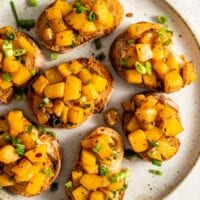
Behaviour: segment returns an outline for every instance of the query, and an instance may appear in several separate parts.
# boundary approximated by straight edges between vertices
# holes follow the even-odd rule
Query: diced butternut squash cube
[[[94,23],[95,22],[91,22],[89,21],[87,22],[81,27],[80,32],[83,34],[89,34],[90,32],[90,34],[96,31],[97,31],[97,29]]]
[[[153,73],[150,75],[147,74],[143,75],[143,80],[145,85],[149,87],[156,88],[158,86],[157,79],[154,73]]]
[[[6,145],[1,148],[0,149],[0,162],[4,163],[5,164],[9,164],[18,160],[19,158],[18,154],[16,153],[15,148],[11,145]]]
[[[76,77],[72,75],[68,76],[67,78],[65,87],[64,102],[67,102],[71,100],[75,100],[80,98],[81,94],[81,80]]]
[[[167,62],[165,63],[169,66],[170,70],[171,70],[175,69],[179,71],[180,67],[180,65],[175,57],[172,53],[170,53],[167,58]]]
[[[103,92],[105,90],[108,83],[108,81],[104,78],[98,75],[94,74],[93,73],[91,83],[93,84],[97,92]]]
[[[26,189],[25,189],[27,193],[31,195],[35,195],[39,193],[41,190],[44,184],[46,179],[46,175],[45,174],[40,172],[41,173],[37,173],[30,181],[26,187]]]
[[[10,72],[10,73],[18,71],[22,64],[16,60],[16,58],[12,56],[7,56],[9,57],[5,57],[3,60],[2,69],[2,71],[6,72]]]
[[[182,74],[184,85],[188,85],[189,84],[197,79],[197,75],[194,68],[194,64],[192,62],[188,62],[190,63],[187,63],[184,65],[182,70]]]
[[[45,87],[44,91],[44,95],[49,98],[52,99],[58,98],[62,98],[64,97],[65,87],[65,83],[63,82],[59,82],[61,83],[50,84]]]
[[[40,109],[38,110],[37,111],[36,116],[40,124],[44,124],[48,122],[49,118],[47,114],[41,109]]]
[[[145,101],[145,97],[146,98],[144,94],[137,94],[139,95],[135,95],[133,98],[134,101],[137,106],[140,106],[143,101],[144,99]]]
[[[28,159],[24,158],[25,159],[20,160],[19,164],[18,162],[13,168],[12,166],[11,172],[15,174],[16,176],[21,177],[25,176],[31,169],[33,165],[31,163]]]
[[[135,70],[126,70],[125,75],[127,82],[130,83],[141,84],[142,82],[142,74],[141,74]]]
[[[55,20],[51,20],[49,23],[51,28],[53,32],[53,33],[57,33],[67,30],[67,28],[63,20],[61,19],[53,19]]]
[[[154,148],[150,149],[147,153],[147,154],[150,158],[162,161],[162,156],[161,155],[157,150],[157,148]]]
[[[34,90],[37,94],[42,95],[45,87],[49,84],[49,81],[42,75],[40,75],[38,79],[32,84],[32,86]]]
[[[77,125],[83,122],[84,118],[84,113],[82,108],[77,106],[74,106],[70,108],[68,112],[68,122],[74,125]]]
[[[23,113],[21,111],[13,110],[15,111],[11,111],[9,112],[7,117],[10,128],[10,134],[12,138],[13,136],[13,138],[18,136],[21,132],[23,132],[25,127]],[[13,123],[14,122],[16,123]]]
[[[88,84],[82,87],[82,91],[83,97],[84,95],[87,99],[88,100],[94,100],[98,98],[99,96],[99,95],[96,90],[93,84]]]
[[[160,110],[159,115],[160,118],[164,121],[169,119],[173,117],[176,117],[177,115],[177,113],[175,109],[168,105],[163,105]]]
[[[92,78],[92,75],[88,69],[85,68],[83,69],[79,72],[79,76],[80,80],[84,83],[82,84],[86,84],[90,82]]]
[[[53,6],[57,8],[61,11],[63,17],[69,13],[72,9],[72,7],[67,1],[63,0],[56,0],[56,1]]]
[[[53,112],[57,115],[55,116],[60,117],[65,106],[65,105],[62,100],[56,100],[54,103],[53,108]]]
[[[161,61],[157,61],[153,63],[153,68],[161,79],[163,79],[165,75],[169,72],[169,68],[167,64],[165,62]]]
[[[140,107],[142,108],[138,108],[135,113],[136,116],[139,121],[139,122],[144,123],[150,123],[155,121],[157,114],[157,112],[155,108],[146,108]]]
[[[102,177],[97,175],[85,174],[84,174],[80,180],[80,183],[88,190],[95,190],[99,188],[106,187],[110,184],[109,179],[108,181],[107,177]]]
[[[58,66],[58,70],[63,77],[66,77],[72,74],[72,70],[71,72],[69,68],[69,63],[63,63]]]
[[[73,187],[77,188],[75,187],[79,186],[81,177],[82,177],[83,173],[82,171],[78,170],[73,170],[71,174],[73,183]]]
[[[32,150],[30,150],[25,153],[25,157],[26,157],[33,163],[41,163],[46,161],[47,157],[47,145],[43,144],[45,145],[41,145]]]
[[[33,55],[35,55],[37,52],[36,48],[34,48],[34,46],[23,36],[18,36],[17,39],[18,43],[22,49],[24,49],[29,53]]]
[[[136,131],[129,134],[128,137],[129,140],[134,151],[137,152],[141,152],[146,151],[149,147],[146,135],[145,136],[144,130],[143,132],[140,128],[140,130],[136,130]]]
[[[122,189],[125,183],[124,184],[124,180],[121,180],[123,181],[111,183],[108,187],[109,190],[113,191]]]
[[[159,146],[157,147],[157,151],[166,159],[168,159],[174,155],[177,151],[178,149],[175,147],[171,145],[166,141],[168,140],[164,140],[162,139],[160,140],[159,141]]]
[[[11,88],[13,84],[11,83],[13,82],[10,82],[0,79],[0,87],[3,91],[4,90]]]
[[[72,12],[68,15],[65,17],[65,20],[67,23],[68,24],[74,28],[74,29],[79,31],[80,30],[82,26],[88,22],[88,19],[86,13],[76,13],[75,11],[73,12]]]
[[[180,90],[183,85],[183,81],[181,76],[177,70],[174,70],[169,72],[165,75],[164,80],[164,89],[166,93],[174,92]]]
[[[156,99],[153,95],[149,95],[142,101],[141,106],[143,108],[150,108],[154,107],[157,103],[158,102],[157,97]]]
[[[11,178],[9,175],[5,174],[0,174],[0,186],[2,187],[6,187],[15,185],[15,181],[12,179]]]
[[[63,123],[67,123],[68,121],[68,115],[69,107],[65,106],[64,107],[61,114],[61,119]]]
[[[156,127],[151,128],[153,129],[149,129],[145,131],[145,134],[149,142],[150,141],[151,142],[159,140],[162,136],[163,134],[162,130]]]
[[[31,78],[31,74],[29,70],[22,65],[20,65],[20,67],[18,71],[11,73],[12,77],[12,79],[13,83],[17,85],[18,86],[20,86],[24,84]]]
[[[92,149],[94,146],[94,139],[83,139],[82,141],[81,139],[81,144],[83,149]]]
[[[105,200],[105,197],[103,193],[99,191],[95,191],[91,193],[90,196],[89,200]]]
[[[50,83],[56,83],[64,81],[63,80],[62,76],[56,68],[51,68],[45,71],[45,75],[47,79]]]
[[[49,41],[53,39],[54,34],[52,29],[50,28],[46,28],[43,32],[42,36],[43,36],[44,41]]]
[[[132,132],[138,129],[140,129],[140,126],[139,122],[135,116],[133,116],[127,125],[126,129],[130,132]]]
[[[61,46],[70,46],[72,43],[74,39],[74,36],[73,31],[69,30],[65,31],[64,31],[56,34],[56,45]]]
[[[179,134],[179,133],[183,131],[183,127],[180,121],[180,119],[179,121],[176,117],[172,117],[167,120],[163,121],[163,124],[162,122],[161,127],[166,136],[175,136]]]
[[[140,62],[144,62],[153,58],[153,54],[151,49],[151,45],[147,44],[136,44],[138,45],[134,45],[136,46],[137,56]]]
[[[47,20],[51,20],[60,19],[62,18],[62,14],[59,8],[53,7],[50,8],[45,11],[46,12],[46,16]]]
[[[162,45],[158,43],[159,44],[154,44],[153,48],[152,49],[153,55],[153,59],[156,61],[160,61],[164,59],[164,53],[163,46]]]
[[[36,143],[35,142],[31,137],[29,133],[22,133],[24,134],[20,134],[19,139],[20,137],[21,142],[25,147],[26,151],[29,150],[33,149],[34,147],[35,149]]]
[[[88,200],[89,194],[89,192],[83,187],[81,186],[72,191],[72,195],[74,200]]]
[[[162,27],[158,24],[146,22],[140,22],[142,23],[137,23],[130,26],[129,26],[128,30],[128,34],[129,34],[131,38],[136,38],[134,37],[138,36],[147,31],[153,29],[157,30],[161,28]]]
[[[79,72],[82,68],[83,67],[81,63],[76,60],[72,61],[72,62],[69,67],[69,70],[74,74],[80,73]]]

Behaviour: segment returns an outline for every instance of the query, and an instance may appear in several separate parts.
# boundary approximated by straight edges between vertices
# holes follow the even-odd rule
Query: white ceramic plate
[[[199,155],[200,149],[200,134],[199,130],[200,116],[200,111],[198,105],[200,105],[200,97],[198,93],[198,86],[200,81],[195,83],[176,93],[169,95],[172,99],[176,101],[180,107],[180,112],[185,130],[180,135],[181,147],[177,155],[169,161],[163,163],[162,169],[164,176],[154,176],[147,171],[150,169],[159,169],[150,163],[136,158],[131,161],[123,160],[123,166],[129,167],[132,171],[132,175],[129,182],[129,187],[125,195],[125,200],[145,200],[152,199],[154,200],[161,199],[165,196],[170,194],[189,172]],[[116,31],[106,38],[102,39],[103,47],[100,51],[96,51],[93,43],[89,43],[60,56],[56,61],[50,61],[50,52],[45,51],[46,60],[45,63],[45,68],[53,66],[63,61],[72,59],[83,56],[87,57],[91,57],[94,51],[96,55],[102,51],[107,55],[112,41],[122,32],[126,29],[129,24],[141,21],[154,21],[156,16],[161,15],[168,16],[170,20],[169,25],[170,29],[174,30],[174,49],[177,54],[186,54],[188,58],[194,61],[196,66],[200,65],[199,47],[192,33],[186,24],[182,19],[165,1],[155,0],[121,0],[121,3],[124,5],[125,13],[133,12],[134,17],[130,18],[125,17],[121,25]],[[56,181],[59,183],[59,188],[56,192],[52,193],[48,191],[39,196],[31,198],[25,198],[7,193],[3,190],[0,191],[0,197],[4,200],[25,200],[29,199],[34,200],[42,200],[46,199],[53,200],[62,200],[66,199],[64,192],[64,185],[70,172],[81,138],[92,128],[103,123],[102,114],[95,114],[80,127],[72,130],[56,130],[58,139],[61,141],[64,156],[62,169],[60,174]],[[115,107],[120,108],[120,102],[129,98],[133,94],[145,90],[135,86],[128,85],[116,74],[107,58],[105,62],[112,72],[116,82],[115,89],[108,103],[108,107]],[[19,12],[20,17],[27,18],[37,18],[42,10],[52,1],[49,0],[41,0],[37,8],[31,8],[26,6],[26,0],[15,0],[16,5]],[[8,0],[1,0],[1,7],[4,12],[0,12],[0,26],[9,25],[15,26],[15,21],[12,15]],[[15,108],[21,108],[30,119],[34,120],[28,108],[26,102],[17,102],[13,101],[8,105],[0,105],[0,114],[4,113],[10,109]],[[124,137],[125,146],[128,147],[127,139]],[[33,30],[30,35],[35,38]],[[121,126],[117,127],[121,132]],[[199,77],[200,71],[197,68]]]

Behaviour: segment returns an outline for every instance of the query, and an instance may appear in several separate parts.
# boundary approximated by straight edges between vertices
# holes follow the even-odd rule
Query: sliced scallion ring
[[[12,54],[16,57],[22,56],[22,55],[26,54],[26,50],[24,49],[16,49],[18,50],[14,50],[14,54]]]

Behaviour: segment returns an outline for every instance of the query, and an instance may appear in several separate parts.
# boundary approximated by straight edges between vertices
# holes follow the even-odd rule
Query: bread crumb
[[[133,13],[126,13],[126,17],[133,17]]]

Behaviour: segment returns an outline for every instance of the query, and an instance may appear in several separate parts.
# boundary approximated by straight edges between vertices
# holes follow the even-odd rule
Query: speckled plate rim
[[[199,50],[200,50],[200,39],[198,39],[197,34],[189,24],[189,23],[185,17],[181,14],[180,13],[174,6],[172,3],[167,0],[164,0],[165,3],[169,6],[171,10],[173,10],[176,15],[181,19],[187,29],[188,29],[192,36],[196,44],[197,45]],[[197,164],[200,158],[200,152],[199,152],[197,157],[192,167],[191,168],[179,183],[172,189],[171,189],[170,193],[166,195],[166,196],[162,198],[164,200],[168,198],[170,198],[171,195],[176,192],[177,189],[187,180],[189,176],[192,172],[194,168]]]

